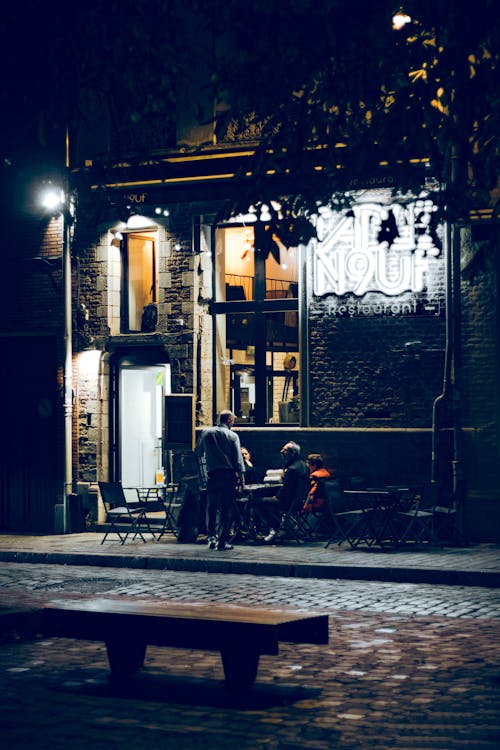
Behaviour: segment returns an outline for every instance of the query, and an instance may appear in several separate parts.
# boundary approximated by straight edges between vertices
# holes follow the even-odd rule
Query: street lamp
[[[62,269],[63,291],[64,329],[64,452],[65,458],[64,467],[63,508],[63,533],[70,533],[70,498],[73,489],[72,468],[72,437],[73,403],[72,350],[72,294],[71,271],[71,228],[73,220],[73,214],[68,190],[49,183],[42,196],[42,204],[44,208],[52,213],[60,215],[62,219]]]

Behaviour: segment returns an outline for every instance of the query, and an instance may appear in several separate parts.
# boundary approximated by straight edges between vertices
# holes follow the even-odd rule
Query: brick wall
[[[413,485],[429,479],[431,463],[431,431],[423,429],[405,430],[368,428],[364,429],[278,428],[249,428],[235,428],[242,444],[249,448],[257,471],[263,475],[267,468],[281,468],[280,448],[289,440],[294,440],[301,446],[303,458],[313,452],[322,454],[326,464],[344,477],[363,476],[369,485],[408,483]]]
[[[488,236],[479,242],[474,242],[470,230],[462,230],[462,350],[460,379],[462,424],[464,429],[463,440],[463,460],[467,494],[469,501],[466,521],[469,528],[474,528],[479,539],[500,538],[500,351],[498,334],[500,323],[498,231],[490,228]]]
[[[378,424],[401,427],[430,427],[432,419],[432,403],[441,390],[443,374],[444,344],[444,321],[442,317],[433,318],[404,316],[373,316],[346,318],[331,317],[326,313],[309,323],[309,373],[311,416],[310,424],[314,426],[368,426]],[[420,341],[422,346],[417,350],[407,347],[407,342]]]
[[[389,297],[373,291],[360,299],[351,294],[338,298],[331,294],[319,297],[313,293],[313,258],[308,253],[307,296],[309,351],[309,399],[311,406],[310,426],[357,426],[430,427],[432,420],[432,404],[442,387],[445,340],[445,272],[442,254],[427,261],[429,269],[425,279],[426,287],[419,296],[409,292]],[[432,312],[426,312],[427,300],[432,300]]]

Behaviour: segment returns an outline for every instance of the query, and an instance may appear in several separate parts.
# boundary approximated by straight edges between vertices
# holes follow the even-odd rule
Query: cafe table
[[[361,546],[385,548],[398,546],[399,538],[396,512],[401,508],[401,503],[407,488],[393,487],[385,487],[383,488],[371,488],[351,490],[344,490],[343,494],[345,498],[350,500],[350,509],[347,513],[356,516],[356,522],[346,525],[345,539],[353,549]]]

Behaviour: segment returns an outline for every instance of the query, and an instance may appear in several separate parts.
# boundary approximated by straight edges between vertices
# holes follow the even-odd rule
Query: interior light
[[[162,211],[161,207],[156,207],[155,209],[155,213],[158,215],[162,213]]]
[[[126,223],[127,228],[130,229],[144,228],[153,225],[153,221],[146,217],[135,214],[132,214],[128,219]]]

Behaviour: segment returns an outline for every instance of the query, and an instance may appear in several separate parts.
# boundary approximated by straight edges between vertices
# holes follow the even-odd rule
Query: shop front
[[[323,452],[326,463],[344,475],[362,475],[371,483],[417,483],[430,479],[432,446],[437,434],[443,474],[438,480],[448,481],[448,422],[433,423],[433,405],[441,389],[446,342],[445,233],[437,218],[436,197],[432,189],[402,194],[393,189],[358,186],[343,209],[320,207],[310,221],[312,239],[294,246],[269,227],[282,210],[279,201],[257,203],[227,219],[219,219],[221,202],[161,204],[161,193],[136,195],[128,221],[119,223],[114,215],[95,248],[97,274],[86,287],[80,282],[80,299],[89,310],[95,344],[102,353],[101,380],[85,390],[90,396],[82,411],[100,403],[102,411],[88,421],[99,426],[93,434],[80,417],[81,447],[91,438],[96,442],[95,479],[110,476],[135,485],[153,483],[157,470],[168,470],[169,445],[177,440],[166,428],[164,408],[165,394],[194,394],[196,429],[212,424],[221,410],[229,408],[236,414],[236,426],[261,472],[279,466],[281,445],[294,438],[306,452]],[[80,262],[80,280],[87,278]],[[153,307],[154,319],[144,316]]]
[[[201,342],[212,356],[213,384],[213,416],[225,407],[236,413],[236,427],[261,471],[280,463],[279,448],[288,439],[295,439],[306,452],[322,452],[328,464],[346,475],[364,475],[371,483],[421,482],[430,478],[433,435],[439,431],[439,448],[445,480],[449,458],[447,423],[433,424],[433,404],[442,386],[446,332],[444,227],[437,221],[437,210],[432,191],[401,195],[387,189],[367,189],[354,192],[349,207],[339,212],[323,206],[312,219],[317,236],[305,246],[285,247],[276,236],[274,252],[263,253],[255,240],[255,227],[260,218],[257,211],[235,218],[230,224],[213,228],[210,252],[213,296],[211,307],[213,337]]]

